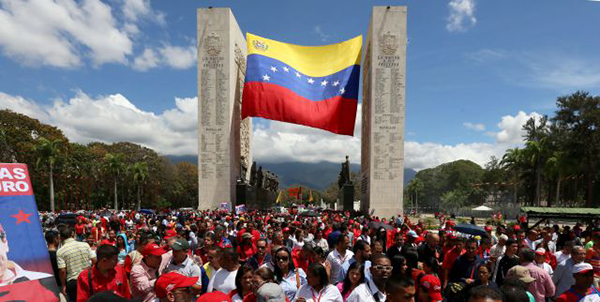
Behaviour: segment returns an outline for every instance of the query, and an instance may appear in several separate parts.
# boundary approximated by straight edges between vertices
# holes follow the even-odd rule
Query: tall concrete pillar
[[[199,8],[197,12],[198,36],[198,130],[199,209],[214,209],[224,202],[230,203],[235,202],[236,195],[235,188],[237,180],[241,178],[247,179],[252,158],[250,148],[251,122],[249,118],[241,122],[241,96],[243,88],[247,49],[245,39],[230,8]],[[244,176],[241,171],[247,171]]]
[[[404,158],[405,116],[405,81],[407,8],[403,6],[379,6],[373,8],[364,53],[362,69],[363,77],[361,163],[361,211],[381,217],[388,217],[402,213],[403,207],[403,180]]]

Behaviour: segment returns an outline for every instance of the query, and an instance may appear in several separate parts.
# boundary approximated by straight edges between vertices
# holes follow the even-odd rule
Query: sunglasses
[[[289,259],[289,257],[277,257],[277,260],[280,261],[288,261]]]
[[[378,271],[382,271],[391,272],[393,268],[392,266],[378,265],[372,267],[374,268],[374,269]]]

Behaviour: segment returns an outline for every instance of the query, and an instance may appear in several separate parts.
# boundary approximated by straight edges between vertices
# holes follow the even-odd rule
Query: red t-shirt
[[[77,235],[83,235],[85,230],[85,225],[83,224],[76,224],[75,227],[75,231]]]
[[[453,264],[458,257],[462,254],[462,249],[458,250],[460,249],[456,248],[451,249],[444,257],[442,265],[443,270],[444,269],[451,269]]]
[[[300,249],[296,249],[292,251],[292,259],[295,266],[298,267],[302,268],[305,272],[308,270],[309,263],[309,259],[303,259],[300,255],[301,250]]]
[[[126,273],[122,266],[116,265],[114,270],[106,277],[102,276],[95,266],[92,269],[91,275],[93,294],[104,291],[111,291],[124,298],[131,299],[131,295]],[[77,302],[86,302],[90,296],[90,288],[88,276],[89,269],[85,269],[79,276],[77,280]]]
[[[241,261],[246,261],[255,254],[256,254],[257,250],[256,245],[253,244],[249,246],[248,245],[240,246],[237,247],[237,252],[240,258],[238,259]]]
[[[580,295],[573,290],[572,288],[566,291],[557,298],[556,302],[575,302],[579,301],[584,298],[584,297],[593,293],[596,294],[600,294],[597,289],[593,286],[588,289],[588,290],[585,295]]]

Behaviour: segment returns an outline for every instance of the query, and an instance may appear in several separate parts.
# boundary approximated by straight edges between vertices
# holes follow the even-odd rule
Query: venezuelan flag
[[[242,119],[251,116],[304,125],[329,131],[335,133],[353,136],[358,99],[362,35],[338,44],[311,47],[288,44],[261,37],[248,33],[247,38],[248,50],[247,65],[242,104]]]

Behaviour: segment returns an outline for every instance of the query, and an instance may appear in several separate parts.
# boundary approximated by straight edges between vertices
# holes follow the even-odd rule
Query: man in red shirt
[[[559,296],[556,301],[559,302],[574,302],[582,300],[585,296],[590,295],[600,295],[600,292],[597,288],[593,286],[594,278],[593,267],[588,263],[580,263],[573,266],[573,276],[575,280],[575,284],[568,290]]]
[[[259,238],[260,240],[260,233],[258,230],[254,229],[254,223],[252,222],[247,222],[247,227],[240,230],[237,235],[238,242],[241,242],[243,238],[242,239],[243,234],[247,232],[252,235],[252,243],[255,245],[258,240]]]
[[[94,266],[81,272],[77,280],[77,302],[83,302],[87,301],[89,297],[96,293],[104,291],[111,291],[124,298],[130,299],[131,295],[126,272],[118,263],[118,255],[119,251],[115,246],[109,245],[101,245],[96,251],[97,261]]]
[[[75,226],[75,230],[76,236],[78,241],[83,241],[85,238],[86,227],[84,223],[84,217],[80,216],[79,216],[77,220],[77,224]]]
[[[456,259],[463,253],[464,245],[464,241],[460,238],[456,238],[454,247],[445,255],[442,263],[443,279],[442,277],[443,285],[444,289],[448,283],[448,276],[451,269]]]
[[[112,229],[108,231],[108,238],[101,241],[100,244],[101,245],[111,245],[116,246],[116,232]]]

